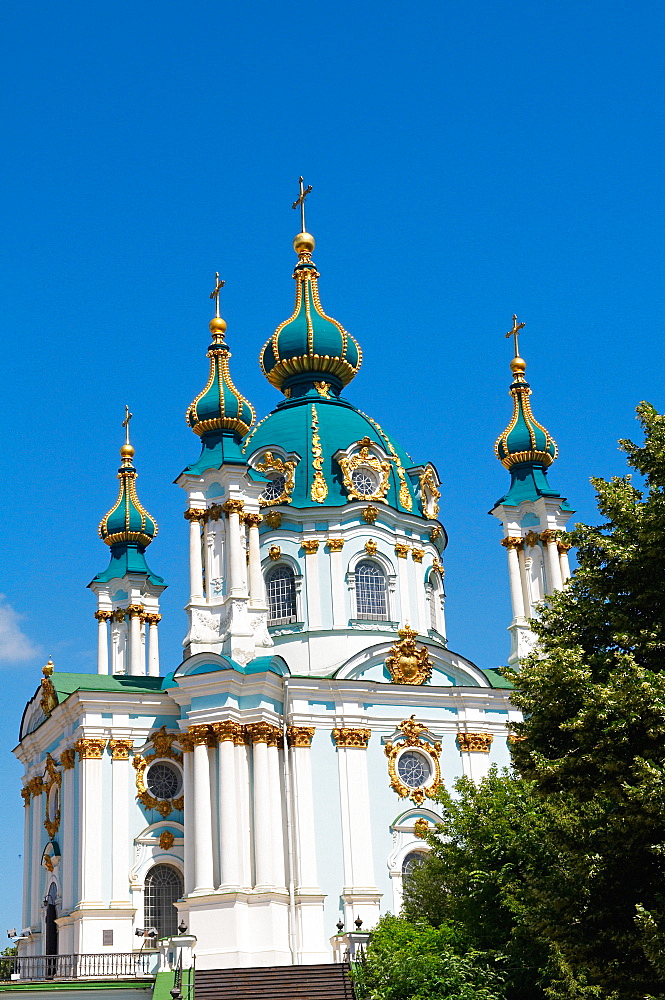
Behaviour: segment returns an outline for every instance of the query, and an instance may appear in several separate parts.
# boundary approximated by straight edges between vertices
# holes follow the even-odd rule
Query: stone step
[[[310,965],[244,968],[213,970],[196,970],[195,977],[196,1000],[295,1000],[355,1000],[348,964],[317,964]]]

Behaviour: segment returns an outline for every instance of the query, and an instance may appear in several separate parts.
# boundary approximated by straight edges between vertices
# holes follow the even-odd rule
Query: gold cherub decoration
[[[419,649],[416,644],[417,634],[407,623],[404,628],[397,630],[401,640],[393,645],[386,660],[386,665],[391,675],[392,682],[400,684],[423,685],[430,679],[433,667],[427,648],[422,645]]]

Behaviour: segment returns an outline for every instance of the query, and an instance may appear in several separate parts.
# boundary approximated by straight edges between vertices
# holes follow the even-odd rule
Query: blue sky
[[[322,304],[361,341],[366,362],[346,395],[394,434],[416,461],[434,461],[443,480],[442,517],[451,538],[446,561],[450,645],[485,667],[506,661],[509,596],[499,525],[485,513],[506,488],[508,475],[493,456],[493,442],[510,417],[507,329],[514,311],[528,323],[521,340],[537,416],[554,434],[561,452],[550,477],[584,520],[596,520],[590,476],[620,474],[625,467],[616,439],[635,433],[634,406],[646,398],[663,411],[663,159],[663,4],[654,2],[477,2],[365,3],[205,2],[27,3],[6,0],[0,9],[1,222],[0,261],[4,449],[0,549],[0,674],[5,695],[0,701],[2,825],[0,928],[20,925],[21,769],[11,756],[23,707],[50,653],[61,671],[95,669],[94,598],[85,585],[107,563],[107,550],[96,535],[98,521],[114,500],[124,403],[131,404],[140,498],[161,524],[149,563],[170,585],[163,598],[162,663],[168,670],[177,663],[186,620],[187,528],[174,478],[198,453],[197,441],[184,424],[184,409],[205,382],[212,276],[220,270],[234,380],[263,416],[280,398],[259,373],[257,351],[292,306],[292,239],[299,221],[290,208],[301,172],[312,185],[307,224],[316,237]]]

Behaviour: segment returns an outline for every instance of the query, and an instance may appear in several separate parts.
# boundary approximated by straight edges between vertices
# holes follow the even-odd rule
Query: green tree
[[[550,849],[560,855],[564,877],[555,881],[530,874],[530,883],[538,903],[538,930],[554,944],[566,969],[587,969],[590,983],[624,1000],[665,996],[665,645],[665,418],[644,402],[637,409],[645,436],[643,447],[626,440],[619,443],[642,480],[639,488],[630,477],[592,480],[604,522],[597,527],[579,524],[567,538],[577,547],[579,567],[565,590],[553,596],[534,625],[539,647],[515,672],[507,671],[516,688],[512,699],[526,719],[517,729],[522,741],[514,745],[513,760],[520,775],[532,783],[548,806],[551,820],[545,834]]]
[[[356,993],[360,1000],[505,1000],[502,975],[494,968],[487,956],[470,952],[461,956],[454,948],[450,930],[444,926],[435,928],[425,923],[414,924],[405,919],[389,915],[382,918],[372,933],[364,962],[356,964],[354,975]]]

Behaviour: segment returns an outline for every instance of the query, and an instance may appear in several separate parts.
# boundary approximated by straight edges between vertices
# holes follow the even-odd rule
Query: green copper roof
[[[106,570],[96,575],[92,582],[106,583],[113,579],[119,579],[132,574],[145,576],[150,583],[159,586],[164,586],[164,579],[152,572],[147,564],[143,548],[135,545],[118,543],[112,546],[110,562]]]
[[[308,233],[300,233],[293,243],[299,258],[293,274],[296,284],[295,308],[289,319],[280,324],[263,348],[260,355],[261,368],[270,382],[288,395],[293,387],[304,381],[310,384],[315,380],[330,383],[337,393],[354,378],[362,362],[362,353],[358,344],[338,321],[326,315],[319,300],[318,285],[319,274],[311,258],[315,240]]]
[[[187,422],[197,435],[204,436],[211,432],[229,431],[240,437],[248,431],[255,418],[253,407],[239,392],[233,383],[229,368],[230,350],[224,340],[226,328],[226,322],[218,316],[211,321],[210,325],[213,341],[208,350],[207,355],[210,359],[210,371],[207,385],[189,406],[186,415]]]
[[[388,505],[417,514],[422,514],[419,485],[410,478],[408,471],[414,464],[406,452],[371,418],[362,413],[346,400],[331,394],[326,399],[313,386],[301,396],[283,401],[271,414],[262,420],[242,442],[242,453],[263,471],[266,467],[265,455],[280,447],[288,455],[295,453],[296,462],[290,499],[292,507],[340,506],[350,502],[342,467],[333,456],[337,452],[366,439],[376,443],[389,457],[388,489],[384,497]],[[367,499],[381,508],[383,502]]]

